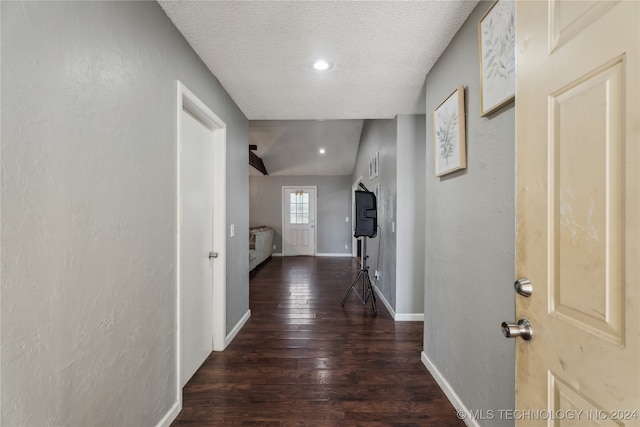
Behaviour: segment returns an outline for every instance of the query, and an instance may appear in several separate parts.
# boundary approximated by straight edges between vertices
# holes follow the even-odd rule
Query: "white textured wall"
[[[424,344],[424,353],[441,373],[469,410],[496,411],[514,408],[514,341],[502,337],[500,326],[502,321],[514,319],[515,219],[515,123],[513,103],[490,117],[480,117],[477,23],[492,3],[483,1],[475,9],[426,78],[426,110],[431,113],[458,85],[465,85],[466,107],[467,169],[440,177],[434,177],[434,136],[432,114],[427,115],[426,241],[425,267],[426,271]],[[500,419],[480,421],[480,425],[493,426],[513,425],[513,421]]]
[[[236,224],[237,237],[228,241],[228,329],[234,326],[248,308],[247,250],[248,229],[247,120],[154,2],[1,2],[2,76],[1,295],[2,425],[11,426],[129,426],[156,425],[176,400],[176,126],[176,79],[181,80],[228,125],[228,221]]]

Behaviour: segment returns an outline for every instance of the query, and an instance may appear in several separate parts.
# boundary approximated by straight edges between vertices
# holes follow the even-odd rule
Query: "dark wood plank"
[[[252,152],[250,147],[249,156],[249,165],[252,166],[264,175],[268,175],[266,168],[262,159],[254,153]]]
[[[422,322],[395,322],[379,301],[377,317],[373,315],[370,302],[365,306],[353,294],[343,308],[340,303],[358,272],[357,262],[350,258],[291,257],[270,259],[253,274],[250,283],[250,305],[252,317],[224,352],[214,352],[184,388],[183,409],[173,426],[243,425],[252,426],[312,425],[317,426],[463,426],[454,409],[420,360],[423,332]]]

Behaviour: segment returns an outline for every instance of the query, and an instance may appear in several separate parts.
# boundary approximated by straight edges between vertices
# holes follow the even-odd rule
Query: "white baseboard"
[[[462,411],[466,415],[471,413],[462,401],[455,391],[429,358],[423,350],[421,353],[421,361],[434,378],[449,400],[456,410],[457,411]],[[477,420],[472,417],[467,416],[464,421],[467,426],[474,427],[481,427]]]
[[[396,313],[395,317],[394,318],[395,321],[424,321],[424,313]]]
[[[226,337],[224,347],[226,348],[232,341],[249,319],[251,315],[251,310],[249,309],[232,330]]]
[[[352,257],[352,253],[316,253],[315,257],[316,256],[321,257]],[[283,253],[272,252],[272,256],[277,257],[284,257]]]
[[[382,301],[384,305],[395,321],[396,315],[395,310],[393,309],[388,301],[377,286],[374,278],[371,278],[371,281],[378,301]]]
[[[316,256],[321,257],[352,257],[352,254],[350,253],[316,253]]]
[[[388,301],[379,289],[375,283],[374,279],[372,279],[372,284],[375,290],[377,299],[383,302],[383,303],[394,320],[395,321],[424,321],[424,313],[396,313]]]
[[[173,421],[177,418],[182,408],[180,402],[176,401],[169,410],[163,417],[156,425],[156,427],[169,427]]]

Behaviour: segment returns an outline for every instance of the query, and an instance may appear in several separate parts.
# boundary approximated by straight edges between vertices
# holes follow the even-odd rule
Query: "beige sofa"
[[[250,228],[249,238],[250,236],[249,245],[249,272],[253,271],[256,267],[272,256],[273,246],[274,231],[271,227],[265,226]]]

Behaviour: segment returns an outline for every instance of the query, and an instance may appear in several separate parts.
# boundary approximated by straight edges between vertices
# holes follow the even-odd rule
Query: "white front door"
[[[640,2],[632,0],[619,2],[528,1],[516,2],[517,54],[516,128],[517,132],[517,246],[516,275],[531,279],[533,293],[529,298],[516,294],[516,316],[531,321],[534,334],[531,342],[516,338],[516,404],[518,425],[640,425],[640,296],[640,67]]]
[[[179,244],[180,258],[180,289],[181,364],[180,373],[181,386],[184,386],[213,350],[213,262],[209,258],[209,252],[213,250],[213,132],[188,112],[183,110],[181,118],[181,131],[179,191],[180,197],[179,212],[180,239]]]
[[[315,243],[316,187],[283,187],[283,255],[288,256],[306,255],[315,256]]]

